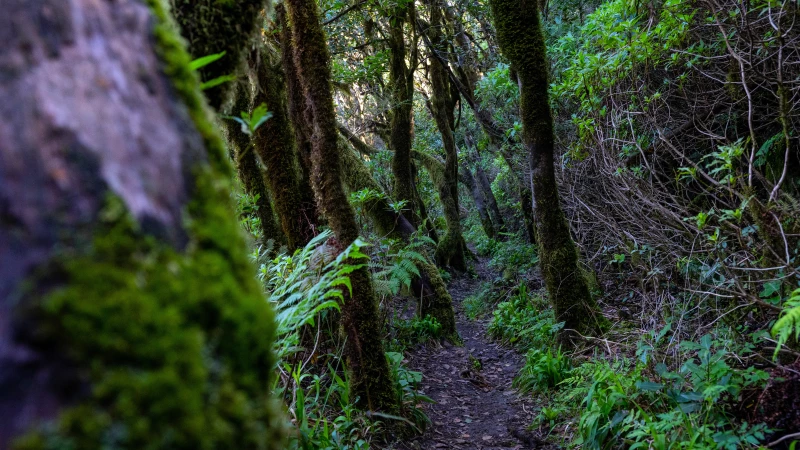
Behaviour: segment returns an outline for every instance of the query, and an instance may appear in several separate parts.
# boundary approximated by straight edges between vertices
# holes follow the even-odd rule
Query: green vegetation
[[[114,2],[15,2],[4,20],[16,28],[2,62],[0,124],[0,211],[0,390],[0,411],[24,411],[0,427],[0,447],[30,450],[113,449],[392,449],[431,426],[427,394],[468,404],[464,388],[498,396],[495,346],[518,352],[523,365],[513,384],[517,394],[530,397],[538,414],[531,427],[539,437],[572,449],[715,449],[795,447],[800,437],[800,138],[800,5],[791,1],[677,0],[421,1],[257,0],[121,0]],[[425,378],[439,352],[452,350],[464,360],[440,364],[453,378],[430,390]],[[475,331],[484,326],[493,348],[474,345]]]

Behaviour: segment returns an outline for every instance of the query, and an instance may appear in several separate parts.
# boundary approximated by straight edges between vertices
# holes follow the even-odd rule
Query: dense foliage
[[[13,430],[18,449],[127,448],[279,448],[285,434],[296,449],[362,449],[394,446],[431,425],[424,404],[434,401],[418,389],[425,375],[408,367],[408,356],[422,348],[461,345],[455,316],[486,322],[489,337],[526,355],[513,385],[519,394],[536,398],[537,418],[530,426],[553,443],[572,448],[750,448],[790,444],[800,428],[800,140],[800,7],[789,0],[548,0],[533,2],[510,0],[362,0],[210,1],[148,0],[154,55],[166,81],[158,87],[176,98],[164,110],[188,119],[181,130],[200,151],[180,155],[186,193],[179,233],[169,238],[123,194],[127,184],[96,187],[105,197],[92,226],[68,223],[94,237],[79,245],[54,230],[57,254],[13,283],[24,286],[6,306],[15,313],[10,341],[20,340],[74,371],[80,390],[23,433]],[[55,184],[97,175],[93,160],[78,168],[49,167]],[[481,288],[455,306],[447,282],[481,277]],[[0,197],[0,232],[22,233]],[[0,363],[4,357],[5,322],[0,322]],[[0,426],[0,447],[11,441]]]

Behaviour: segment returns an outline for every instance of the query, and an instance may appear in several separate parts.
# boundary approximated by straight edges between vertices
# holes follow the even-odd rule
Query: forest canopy
[[[794,448],[800,440],[800,155],[800,6],[793,0],[35,0],[10,0],[0,20],[0,333],[0,447],[19,450],[130,449],[710,448]]]

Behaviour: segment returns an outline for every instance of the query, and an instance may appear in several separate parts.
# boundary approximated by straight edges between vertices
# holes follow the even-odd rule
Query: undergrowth
[[[275,350],[279,360],[277,368],[279,375],[273,390],[283,397],[293,429],[290,439],[290,448],[307,450],[316,449],[367,449],[374,445],[374,440],[384,438],[388,424],[394,433],[405,428],[420,433],[429,421],[418,405],[430,399],[416,391],[422,375],[403,366],[402,346],[395,346],[400,352],[386,352],[401,407],[399,416],[363,411],[356,408],[350,392],[335,323],[342,297],[341,289],[347,287],[347,276],[354,268],[346,263],[349,256],[359,253],[365,244],[359,240],[339,255],[331,255],[325,246],[332,233],[326,231],[316,237],[303,248],[290,255],[281,255],[269,261],[258,249],[252,255],[260,260],[259,275],[276,313],[277,335]],[[399,325],[398,331],[404,345],[436,337],[440,327],[431,317]],[[393,266],[377,268],[378,273],[387,274],[401,270]],[[388,258],[390,264],[397,259]]]
[[[551,439],[569,447],[592,449],[629,448],[675,449],[680,448],[719,448],[732,449],[761,444],[772,431],[765,424],[749,423],[741,410],[741,405],[769,377],[765,371],[741,363],[754,349],[754,344],[741,344],[732,349],[731,331],[720,327],[715,334],[707,334],[696,341],[669,342],[670,325],[655,333],[645,333],[634,347],[611,356],[596,349],[589,357],[579,351],[569,354],[556,347],[555,334],[559,328],[540,294],[529,294],[523,284],[507,301],[497,304],[488,330],[492,336],[527,352],[525,364],[513,384],[521,392],[537,395],[542,405],[533,425],[551,433]]]

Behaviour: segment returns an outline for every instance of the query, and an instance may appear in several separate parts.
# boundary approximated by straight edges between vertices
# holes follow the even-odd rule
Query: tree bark
[[[230,120],[225,120],[224,125],[228,140],[231,156],[235,163],[237,174],[246,193],[255,198],[256,211],[253,213],[259,220],[261,236],[261,244],[271,251],[272,255],[276,254],[278,245],[286,243],[286,237],[279,226],[272,208],[271,197],[264,180],[264,173],[257,160],[253,141],[250,136],[241,131],[241,127],[237,122]],[[243,84],[237,87],[231,114],[238,115],[242,112],[252,113],[252,98],[249,84]]]
[[[259,14],[267,4],[267,0],[244,0],[230,1],[208,0],[169,0],[172,6],[172,12],[184,38],[188,43],[188,51],[195,59],[224,52],[223,57],[199,70],[202,81],[209,81],[220,77],[238,74],[243,66],[249,51],[249,44],[256,34]],[[234,82],[226,82],[214,87],[209,88],[204,91],[210,106],[216,110],[221,110],[231,98]]]
[[[274,376],[272,313],[256,277],[229,197],[232,173],[224,145],[189,66],[190,58],[162,1],[14,0],[5,3],[0,20],[0,73],[0,325],[0,448],[10,448],[13,439],[20,448],[48,448],[66,445],[75,448],[147,448],[155,442],[167,448],[283,448],[283,420],[268,391]]]
[[[414,181],[411,160],[412,138],[413,92],[413,68],[409,68],[406,63],[407,53],[404,32],[404,26],[408,19],[410,5],[395,7],[390,18],[390,29],[388,42],[390,53],[390,87],[392,95],[392,109],[390,113],[390,128],[389,145],[394,152],[392,160],[392,170],[394,177],[394,189],[393,196],[396,201],[406,201],[407,205],[403,212],[415,227],[420,225],[420,221],[414,188]]]
[[[360,231],[341,179],[341,159],[338,144],[336,118],[331,88],[330,56],[320,22],[317,4],[312,0],[287,0],[286,5],[293,38],[294,61],[307,103],[313,115],[313,126],[311,162],[311,182],[319,210],[326,217],[342,251],[357,239]],[[348,369],[351,394],[361,406],[373,410],[393,411],[398,406],[381,339],[381,328],[371,275],[363,260],[353,260],[352,264],[364,264],[361,268],[354,270],[350,275],[352,290],[346,293],[342,308],[341,326],[346,338],[344,353]]]
[[[263,45],[255,71],[257,84],[254,105],[266,104],[273,116],[256,130],[254,142],[256,151],[267,170],[267,179],[280,220],[282,230],[286,236],[288,249],[292,252],[308,243],[314,236],[313,224],[306,216],[303,209],[304,200],[302,195],[301,182],[302,173],[299,163],[287,107],[287,96],[285,88],[285,78],[281,68],[280,61],[267,47]],[[283,5],[279,5],[278,16],[284,14]]]
[[[442,177],[437,183],[443,185],[439,192],[447,224],[447,230],[437,246],[436,259],[438,264],[462,271],[467,269],[465,252],[466,246],[461,229],[458,199],[458,158],[454,135],[454,109],[458,99],[457,95],[452,95],[446,69],[439,59],[433,57],[430,62],[429,73],[432,88],[431,109],[442,139],[446,157]],[[428,35],[432,43],[430,52],[446,52],[446,45],[442,31],[443,19],[440,5],[434,0],[429,2],[430,10],[430,27]]]
[[[541,268],[557,321],[566,322],[561,337],[562,342],[569,343],[573,333],[577,332],[584,335],[597,333],[603,329],[606,321],[600,313],[588,287],[586,280],[578,266],[578,253],[570,234],[569,226],[561,208],[555,176],[554,155],[554,131],[548,96],[548,71],[545,45],[537,3],[521,0],[489,0],[501,51],[509,60],[518,75],[520,94],[520,113],[523,125],[523,142],[531,157],[533,192],[536,206],[535,213]]]
[[[486,206],[485,194],[481,188],[476,182],[471,172],[467,166],[463,165],[460,173],[460,177],[464,185],[468,188],[480,218],[482,227],[486,235],[490,239],[496,239],[496,234],[493,223]]]
[[[307,105],[294,61],[292,45],[293,38],[284,5],[276,5],[276,15],[280,25],[280,45],[281,63],[286,80],[287,102],[287,108],[294,135],[295,150],[301,173],[298,180],[301,203],[301,211],[304,222],[303,227],[315,230],[321,224],[322,219],[316,205],[313,190],[310,185],[311,167],[311,142],[313,118]]]

